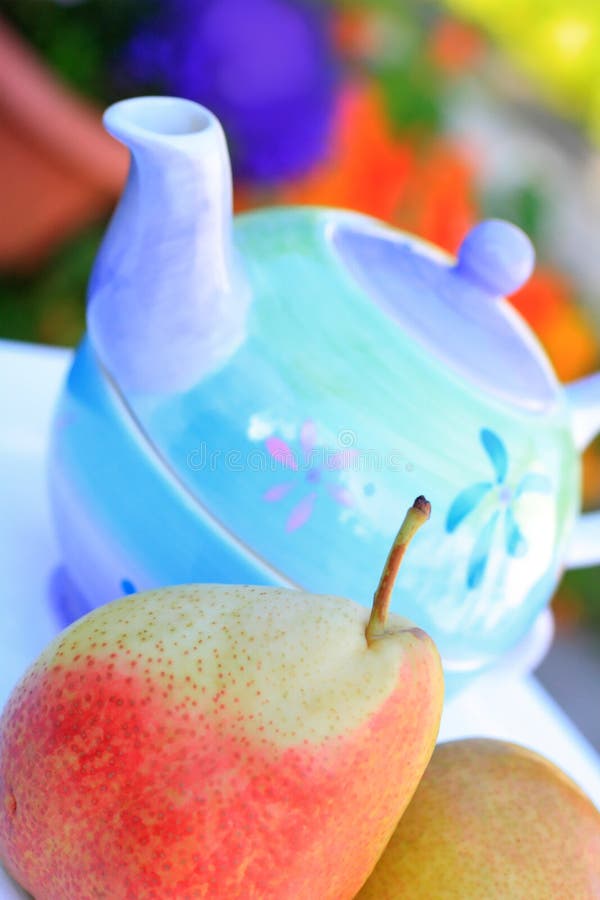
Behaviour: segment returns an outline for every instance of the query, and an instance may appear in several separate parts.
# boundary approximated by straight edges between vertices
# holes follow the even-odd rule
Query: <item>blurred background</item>
[[[525,228],[536,246],[538,263],[534,277],[512,300],[537,334],[562,380],[570,381],[600,368],[600,9],[596,0],[402,0],[57,0],[0,0],[0,338],[73,346],[83,332],[86,282],[101,235],[126,177],[127,155],[100,127],[101,109],[112,101],[141,93],[167,93],[197,100],[214,110],[225,127],[233,162],[237,211],[268,204],[308,203],[351,208],[371,214],[455,252],[470,225],[483,217],[505,217]],[[600,749],[597,685],[600,677],[600,570],[588,569],[566,574],[553,601],[558,637],[537,674],[592,742]],[[596,441],[584,458],[585,508],[600,507],[600,445]]]

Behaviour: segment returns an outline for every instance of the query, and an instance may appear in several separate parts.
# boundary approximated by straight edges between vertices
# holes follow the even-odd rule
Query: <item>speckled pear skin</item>
[[[368,876],[411,797],[433,751],[441,713],[443,688],[440,661],[432,640],[405,619],[390,615],[386,635],[367,646],[365,632],[368,610],[348,600],[280,589],[195,585],[137,594],[97,609],[65,631],[44,652],[13,692],[0,723],[0,856],[16,879],[40,900],[207,898],[351,900]]]
[[[532,900],[596,900],[600,897],[600,814],[593,804],[560,769],[536,753],[516,745],[492,739],[467,739],[438,745],[415,794],[374,872],[358,895],[357,900]]]

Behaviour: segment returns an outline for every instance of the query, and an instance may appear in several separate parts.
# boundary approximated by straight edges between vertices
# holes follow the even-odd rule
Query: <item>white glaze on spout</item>
[[[224,134],[217,119],[204,108],[190,101],[166,97],[143,97],[120,102],[107,109],[104,120],[107,130],[131,149],[131,164],[127,184],[97,257],[88,292],[88,330],[99,358],[123,390],[147,393],[186,390],[232,355],[243,339],[249,293],[232,248],[232,190],[230,166]]]

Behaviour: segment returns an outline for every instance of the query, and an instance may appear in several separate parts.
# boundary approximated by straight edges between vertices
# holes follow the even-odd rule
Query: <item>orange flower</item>
[[[388,124],[382,100],[376,86],[353,86],[342,92],[330,151],[326,159],[304,178],[285,185],[278,194],[280,202],[292,204],[312,204],[355,209],[387,221],[392,221],[405,192],[407,183],[414,164],[414,151],[407,142],[395,139]]]
[[[275,195],[260,195],[247,189],[238,189],[236,201],[237,209],[272,203],[320,205],[357,210],[403,228],[452,251],[456,250],[464,234],[478,217],[472,194],[472,169],[452,143],[440,141],[421,147],[395,136],[387,119],[383,100],[376,85],[355,85],[342,92],[331,146],[327,158],[305,177],[282,186]]]
[[[582,468],[583,498],[584,506],[591,509],[597,509],[600,505],[600,451],[596,442],[585,450],[582,456]]]
[[[572,380],[590,372],[596,365],[599,352],[592,325],[588,322],[584,311],[576,305],[572,289],[564,277],[549,267],[538,266],[531,278],[510,300],[528,322],[539,338],[549,356],[560,379],[564,381]]]
[[[353,59],[372,56],[378,49],[374,39],[376,35],[374,31],[374,22],[376,18],[371,11],[356,8],[337,11],[332,23],[334,43],[339,54]]]
[[[429,54],[436,66],[449,76],[459,74],[476,65],[481,59],[485,51],[485,42],[481,34],[473,27],[450,18],[442,18],[434,27],[429,39]]]
[[[467,231],[475,224],[479,216],[474,196],[472,167],[459,149],[449,142],[439,140],[424,150],[407,187],[403,201],[396,210],[395,223],[400,226],[451,252],[456,252]]]

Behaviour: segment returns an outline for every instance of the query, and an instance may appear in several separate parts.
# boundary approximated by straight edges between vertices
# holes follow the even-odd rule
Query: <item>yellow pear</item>
[[[557,767],[538,754],[514,744],[492,739],[465,739],[438,745],[414,796],[373,873],[357,896],[356,900],[498,900],[598,900],[600,896],[600,813],[582,791]]]
[[[433,751],[441,713],[443,685],[439,656],[432,641],[408,620],[387,614],[394,576],[409,539],[429,515],[429,505],[420,497],[409,512],[388,559],[371,612],[349,600],[275,588],[213,585],[179,586],[133,595],[99,608],[70,627],[45,650],[14,691],[0,721],[0,857],[14,877],[39,900],[161,900],[217,897],[221,900],[350,900],[368,876],[411,797]]]

